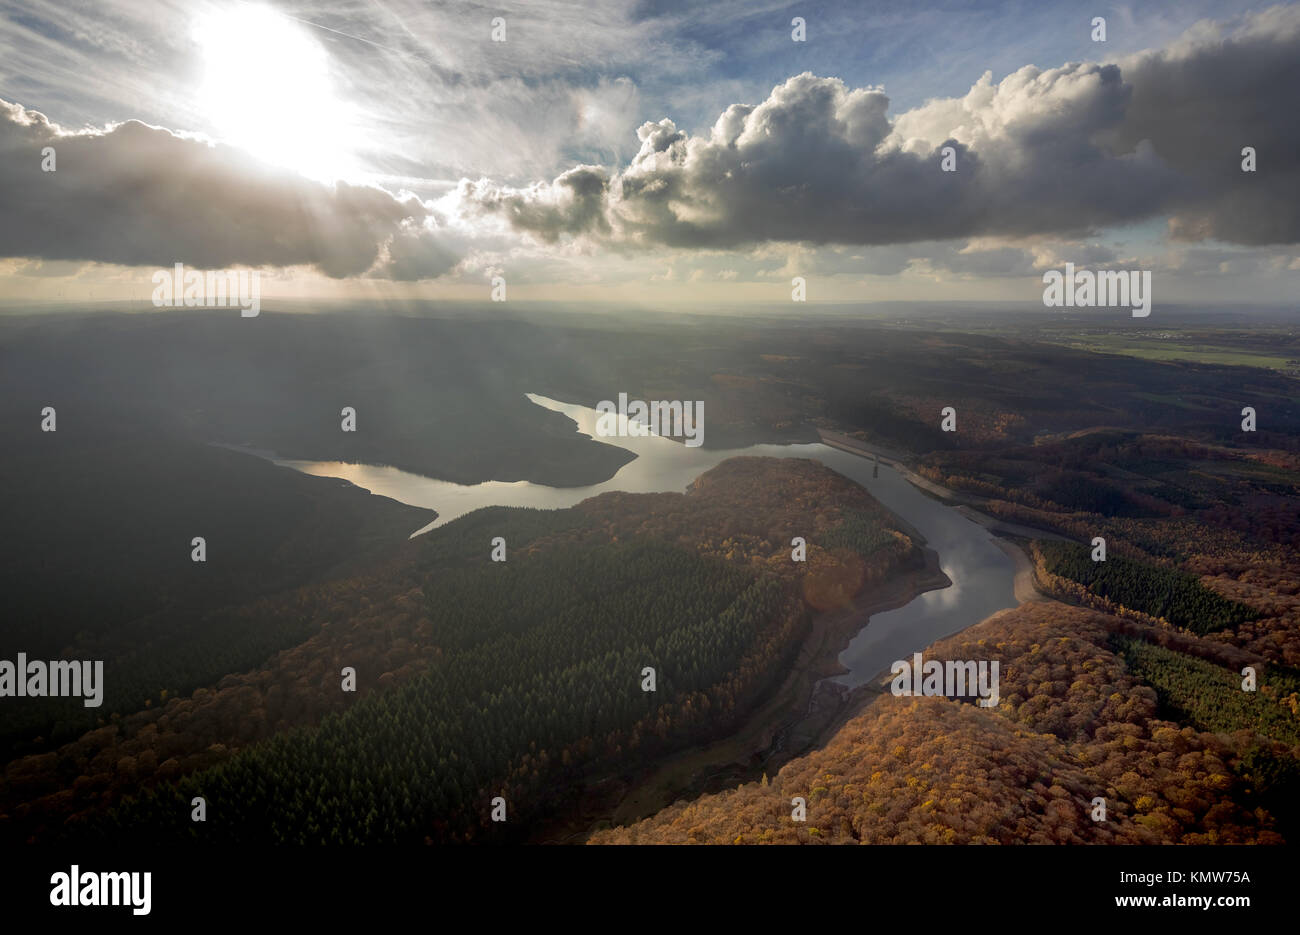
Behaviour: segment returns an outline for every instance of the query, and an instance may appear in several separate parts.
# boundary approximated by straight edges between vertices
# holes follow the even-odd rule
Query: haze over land
[[[6,544],[0,567],[0,840],[59,844],[522,843],[1285,843],[1295,839],[1300,776],[1300,181],[1300,5],[1156,3],[1085,16],[1070,4],[777,6],[663,3],[457,5],[111,1],[82,8],[21,2],[0,28],[0,498]],[[609,437],[596,415],[624,398],[699,415],[699,436]],[[970,665],[996,682],[903,693],[889,668],[907,661]],[[71,662],[103,663],[96,704],[72,689]],[[1050,307],[1043,274],[1074,269],[1065,307]]]
[[[20,837],[170,834],[168,813],[198,793],[243,806],[212,840],[554,840],[636,818],[731,779],[799,783],[805,751],[855,736],[835,729],[875,697],[873,685],[846,696],[818,686],[868,614],[907,603],[918,590],[950,584],[926,571],[915,533],[894,533],[868,491],[809,462],[727,461],[682,494],[608,494],[555,514],[484,509],[408,541],[433,515],[208,443],[241,443],[319,461],[360,460],[468,483],[497,479],[578,486],[615,474],[627,453],[576,432],[572,421],[527,402],[525,390],[589,401],[614,379],[648,397],[708,399],[708,447],[806,441],[827,429],[894,453],[993,521],[1043,538],[1018,546],[1039,565],[1040,592],[1091,607],[1087,631],[1051,630],[1066,652],[1047,677],[1021,684],[1030,659],[1003,653],[1003,699],[996,710],[906,715],[907,730],[940,731],[960,751],[995,720],[1065,704],[1057,753],[1031,755],[1038,779],[1008,771],[1009,789],[1032,781],[1063,790],[1001,819],[924,812],[896,797],[898,830],[871,814],[872,840],[1016,840],[1060,833],[1065,840],[1272,840],[1287,827],[1300,621],[1295,607],[1296,329],[1278,325],[1267,340],[1204,314],[1166,340],[1191,356],[1288,357],[1290,367],[1151,360],[1142,353],[1111,354],[1073,348],[1078,322],[1042,323],[1031,341],[1016,315],[973,335],[951,319],[924,330],[827,321],[792,326],[697,318],[649,327],[559,319],[476,321],[263,313],[254,344],[244,321],[212,313],[6,320],[3,426],[23,443],[7,451],[1,496],[15,549],[4,565],[12,609],[5,638],[39,658],[105,658],[108,690],[102,709],[9,698],[3,826]],[[1107,667],[1096,691],[1140,704],[1141,768],[1063,775],[1053,763],[1109,736],[1116,713],[1093,712],[1074,685],[1092,653]],[[1186,742],[1214,757],[1200,807],[1163,789],[1162,751]],[[1056,537],[1082,543],[1104,535],[1117,578],[1095,583],[1047,548]],[[808,840],[812,830],[766,826],[738,799],[718,840]],[[1073,610],[1042,600],[983,627],[1012,638],[1020,624],[1060,628]],[[377,757],[393,758],[410,788],[341,795]],[[1079,828],[1087,781],[1105,790],[1119,825],[1101,838]],[[503,787],[523,823],[485,831],[474,803]],[[844,830],[817,793],[808,828],[858,841],[852,813]],[[960,756],[1004,766],[1019,755],[982,740]],[[637,683],[645,658],[658,660],[662,680],[650,708]],[[1241,703],[1232,672],[1257,665],[1264,687]],[[575,683],[536,671],[545,654],[588,673]],[[43,399],[60,412],[57,433],[33,430]],[[361,432],[339,433],[337,411],[356,401]],[[961,430],[942,433],[936,415],[956,399]],[[356,697],[338,690],[343,664],[361,673]],[[1240,432],[1242,403],[1261,412],[1258,432]],[[313,743],[342,744],[348,755],[319,762]],[[192,563],[189,538],[204,532],[209,561]],[[809,564],[789,561],[796,534],[809,542]],[[562,634],[573,625],[598,641],[588,649]],[[694,658],[728,631],[722,657]],[[497,535],[509,544],[508,562],[489,560]],[[114,545],[87,567],[85,543]],[[294,389],[326,385],[326,402]],[[293,725],[320,731],[289,740]],[[1206,690],[1228,694],[1202,707]]]

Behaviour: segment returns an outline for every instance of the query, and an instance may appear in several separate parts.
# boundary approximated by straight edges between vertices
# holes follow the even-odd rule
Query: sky
[[[149,309],[157,270],[256,268],[264,298],[486,300],[499,276],[509,299],[658,305],[782,303],[802,276],[808,302],[1038,301],[1048,268],[1151,270],[1158,303],[1294,304],[1300,272],[1300,4],[1173,2],[1136,3],[787,3],[655,0],[490,3],[405,0],[276,3],[235,0],[99,0],[85,3],[0,1],[0,302],[128,300]],[[1254,149],[1255,172],[1243,171],[1243,147]]]

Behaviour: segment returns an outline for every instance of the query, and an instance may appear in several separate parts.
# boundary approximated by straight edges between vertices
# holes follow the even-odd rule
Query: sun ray
[[[335,94],[328,52],[294,20],[264,6],[242,3],[206,14],[197,21],[192,34],[204,57],[204,74],[198,93],[200,106],[217,137],[269,163],[290,168],[312,178],[331,180],[352,174],[355,169],[346,141],[351,138],[351,108]]]

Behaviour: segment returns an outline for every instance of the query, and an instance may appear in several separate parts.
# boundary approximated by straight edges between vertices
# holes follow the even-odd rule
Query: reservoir
[[[439,512],[437,520],[412,534],[417,535],[485,506],[517,506],[550,509],[566,508],[604,492],[683,492],[696,477],[723,461],[736,456],[790,457],[814,459],[865,487],[883,505],[916,529],[939,556],[939,564],[953,585],[923,593],[901,608],[873,615],[838,659],[850,671],[834,680],[850,688],[866,683],[897,659],[905,659],[937,640],[965,629],[1001,609],[1015,606],[1013,561],[995,544],[991,533],[956,510],[922,493],[895,470],[882,463],[875,477],[871,460],[821,444],[758,445],[728,450],[692,449],[674,440],[658,437],[596,436],[597,411],[529,393],[531,403],[561,413],[577,422],[577,431],[637,455],[606,482],[583,487],[557,488],[525,482],[487,482],[466,486],[379,466],[277,459],[276,463],[310,474],[345,479],[373,493]]]

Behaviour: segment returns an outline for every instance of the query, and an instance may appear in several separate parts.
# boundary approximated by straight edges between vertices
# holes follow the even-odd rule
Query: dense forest
[[[30,441],[41,405],[59,406],[59,431],[7,449],[0,461],[0,500],[15,547],[0,574],[6,598],[5,642],[31,656],[105,659],[108,688],[104,708],[9,699],[0,738],[0,839],[289,842],[523,840],[586,788],[625,781],[646,765],[726,735],[770,695],[819,615],[921,567],[921,552],[862,489],[814,463],[736,458],[701,476],[686,494],[606,494],[564,511],[484,509],[408,542],[429,515],[331,480],[298,475],[206,441],[257,443],[289,455],[389,463],[459,481],[526,478],[563,485],[607,478],[629,454],[575,435],[568,420],[523,401],[525,391],[592,403],[615,385],[709,403],[708,446],[812,439],[816,426],[913,450],[913,468],[988,515],[1085,541],[1104,535],[1109,559],[1093,564],[1087,547],[1038,541],[1039,581],[1084,608],[1048,601],[1025,605],[929,649],[943,657],[1002,659],[1002,704],[992,712],[943,699],[878,697],[821,750],[730,792],[676,805],[646,822],[597,834],[597,841],[1270,842],[1295,836],[1300,637],[1300,524],[1294,383],[1279,373],[1167,363],[1091,354],[993,335],[911,333],[836,323],[805,329],[704,320],[686,330],[650,326],[635,339],[600,322],[435,321],[263,315],[255,332],[206,315],[22,325],[0,335],[0,428]],[[1241,434],[1237,414],[1246,403],[1267,414],[1257,435]],[[338,406],[356,405],[366,432],[341,436]],[[957,401],[959,432],[939,431],[938,410]],[[808,797],[809,822],[790,822],[791,796]],[[1259,692],[1240,691],[1243,664],[1261,672]],[[1087,818],[1094,795],[1111,803],[1108,823]],[[189,561],[192,536],[208,538],[208,562]],[[208,822],[188,820],[194,795],[207,798]],[[507,563],[488,559],[496,535],[509,542]],[[791,538],[807,539],[807,563],[791,561]],[[490,821],[492,797],[506,799],[508,821]],[[357,669],[357,692],[341,691],[342,667]],[[641,691],[644,667],[656,669],[656,692]]]
[[[796,759],[760,781],[672,806],[651,819],[595,833],[592,843],[1049,843],[1276,843],[1300,835],[1295,802],[1300,793],[1300,686],[1296,671],[1300,568],[1286,543],[1294,535],[1295,466],[1267,452],[1249,455],[1184,440],[1101,432],[1001,454],[936,453],[927,463],[963,464],[961,475],[925,469],[994,516],[1061,531],[1086,542],[1097,533],[1109,537],[1106,563],[1092,563],[1090,546],[1043,540],[1032,542],[1040,583],[1097,611],[1050,601],[1027,603],[927,649],[932,658],[1002,659],[1002,701],[992,712],[941,698],[877,698],[821,751]],[[1241,669],[1249,664],[1261,675],[1257,692],[1243,692]],[[1092,822],[1091,803],[1099,795],[1108,802],[1108,822]],[[807,822],[793,822],[790,799],[807,800]],[[1124,484],[1105,481],[1126,471]],[[1224,504],[1259,507],[1248,512]]]
[[[1002,660],[1002,703],[991,712],[943,698],[876,698],[821,751],[793,760],[776,774],[727,792],[678,803],[650,819],[596,833],[592,843],[859,843],[1090,842],[1171,843],[1277,842],[1300,834],[1295,804],[1300,794],[1300,568],[1293,547],[1300,539],[1300,520],[1295,512],[1297,464],[1277,449],[1244,450],[1212,441],[1102,429],[989,452],[972,448],[934,450],[920,458],[917,472],[956,491],[955,498],[1001,519],[1063,533],[1082,543],[1104,535],[1109,553],[1104,563],[1093,563],[1090,546],[1041,539],[1030,543],[1040,584],[1084,609],[1046,600],[1024,604],[926,650],[927,657]],[[1249,664],[1260,674],[1257,692],[1242,692],[1240,670]],[[1108,801],[1108,821],[1091,821],[1090,804],[1098,795]],[[807,800],[807,822],[792,821],[791,798]]]
[[[1100,598],[1202,634],[1237,626],[1258,616],[1257,612],[1239,603],[1224,598],[1203,586],[1197,577],[1188,573],[1112,555],[1104,561],[1093,562],[1090,547],[1066,542],[1043,541],[1034,543],[1048,573],[1079,583]]]
[[[64,831],[74,837],[153,840],[195,836],[224,841],[375,841],[470,840],[494,834],[513,839],[527,833],[528,821],[562,806],[575,780],[596,770],[623,770],[724,733],[781,679],[826,591],[810,599],[808,580],[833,580],[842,599],[898,570],[920,565],[920,551],[907,537],[884,526],[887,515],[862,489],[813,462],[732,459],[702,476],[688,494],[604,495],[566,511],[495,509],[474,512],[418,538],[382,572],[314,604],[305,588],[298,599],[321,629],[303,646],[281,654],[265,680],[256,674],[170,701],[156,716],[134,715],[113,732],[10,767],[5,780],[11,796],[29,800],[50,772],[82,771],[84,793],[100,792],[79,807],[58,793],[11,810],[12,831],[77,815]],[[352,664],[368,691],[342,693],[338,672]],[[500,826],[485,820],[496,794],[508,801],[511,819]],[[195,794],[207,798],[210,820],[190,823],[188,802]],[[808,538],[808,561],[791,561],[790,539],[795,531]],[[92,802],[110,802],[134,785],[145,790],[104,815]],[[489,541],[499,535],[510,545],[507,562],[491,562]],[[354,587],[357,610],[328,625]],[[655,692],[642,691],[643,668],[655,668]]]
[[[1182,562],[1207,553],[1221,560],[1233,552],[1270,552],[1269,562],[1286,557],[1300,545],[1300,513],[1294,508],[1300,477],[1300,462],[1294,454],[1265,446],[1233,446],[1182,437],[1101,429],[1042,440],[1031,446],[1011,446],[994,454],[973,450],[932,453],[921,458],[917,473],[959,492],[958,496],[1002,517],[1054,529],[1084,541],[1101,534],[1118,549]]]
[[[390,692],[374,694],[310,732],[285,735],[141,802],[122,806],[102,829],[112,840],[149,839],[168,833],[239,843],[392,842],[470,838],[483,832],[491,796],[503,793],[521,822],[535,815],[567,773],[595,758],[649,756],[724,727],[767,684],[804,623],[775,579],[759,580],[741,570],[667,545],[635,541],[522,556],[506,564],[448,576],[433,590],[429,607],[441,653],[426,673]],[[206,825],[190,823],[187,805],[193,793],[207,797],[211,817]],[[656,692],[642,691],[642,669],[655,668]]]
[[[294,473],[257,458],[216,447],[138,437],[111,438],[112,431],[73,421],[65,430],[42,438],[40,449],[8,453],[0,462],[0,509],[10,541],[24,543],[0,564],[0,589],[5,595],[4,644],[9,655],[21,651],[31,659],[95,659],[104,661],[105,694],[100,708],[85,708],[80,698],[7,699],[0,740],[2,758],[68,740],[120,713],[130,713],[259,664],[274,653],[304,641],[315,629],[303,607],[269,597],[365,567],[402,544],[409,532],[431,520],[432,512],[370,495],[341,481]],[[205,539],[206,561],[192,561],[193,537]]]
[[[1249,730],[1300,748],[1300,671],[1269,668],[1257,673],[1257,688],[1253,691],[1242,690],[1243,676],[1238,672],[1134,637],[1115,635],[1110,644],[1125,660],[1131,670],[1156,689],[1162,703],[1178,720],[1192,723],[1202,729],[1228,733],[1243,730]]]
[[[1278,667],[1261,667],[1255,691],[1243,691],[1240,672],[1132,637],[1115,634],[1108,644],[1122,656],[1132,672],[1156,689],[1161,707],[1161,716],[1205,730],[1225,734],[1249,734],[1255,738],[1243,744],[1244,750],[1236,770],[1249,784],[1250,794],[1278,817],[1280,827],[1291,840],[1300,829],[1295,823],[1300,817],[1300,671]]]
[[[1255,785],[1260,763],[1253,735],[1237,739],[1164,720],[1156,692],[1144,685],[1108,645],[1120,619],[1052,602],[1025,603],[926,649],[927,659],[1000,659],[1002,702],[993,710],[942,697],[916,698],[881,694],[839,732],[826,748],[786,764],[779,772],[731,791],[676,804],[648,820],[595,833],[591,843],[1188,843],[1281,843],[1277,816],[1263,808]],[[806,799],[806,821],[793,820],[792,798]],[[1106,799],[1106,821],[1092,820],[1093,799]]]
[[[1250,611],[1226,607],[1202,594],[1187,580],[1160,574],[1163,598],[1173,600],[1180,591],[1190,602],[1183,609],[1194,613],[1198,602],[1208,608],[1210,625],[1227,624],[1213,631],[1215,640],[1230,642],[1280,665],[1300,668],[1300,500],[1300,458],[1261,439],[1233,445],[1184,437],[1099,429],[1046,438],[1031,446],[1010,446],[993,454],[973,450],[938,452],[920,458],[918,473],[955,491],[953,497],[1001,520],[1052,531],[1082,543],[1101,535],[1107,542],[1108,564],[1122,558],[1166,571],[1190,573],[1207,590]],[[1048,498],[1051,479],[1066,473],[1104,498],[1108,488],[1121,489],[1134,509],[1111,515],[1063,505]],[[1146,615],[1140,606],[1153,595],[1122,588],[1105,599],[1065,575],[1056,575],[1048,587],[1060,596],[1130,615]],[[1091,575],[1085,563],[1079,562],[1081,574]]]

